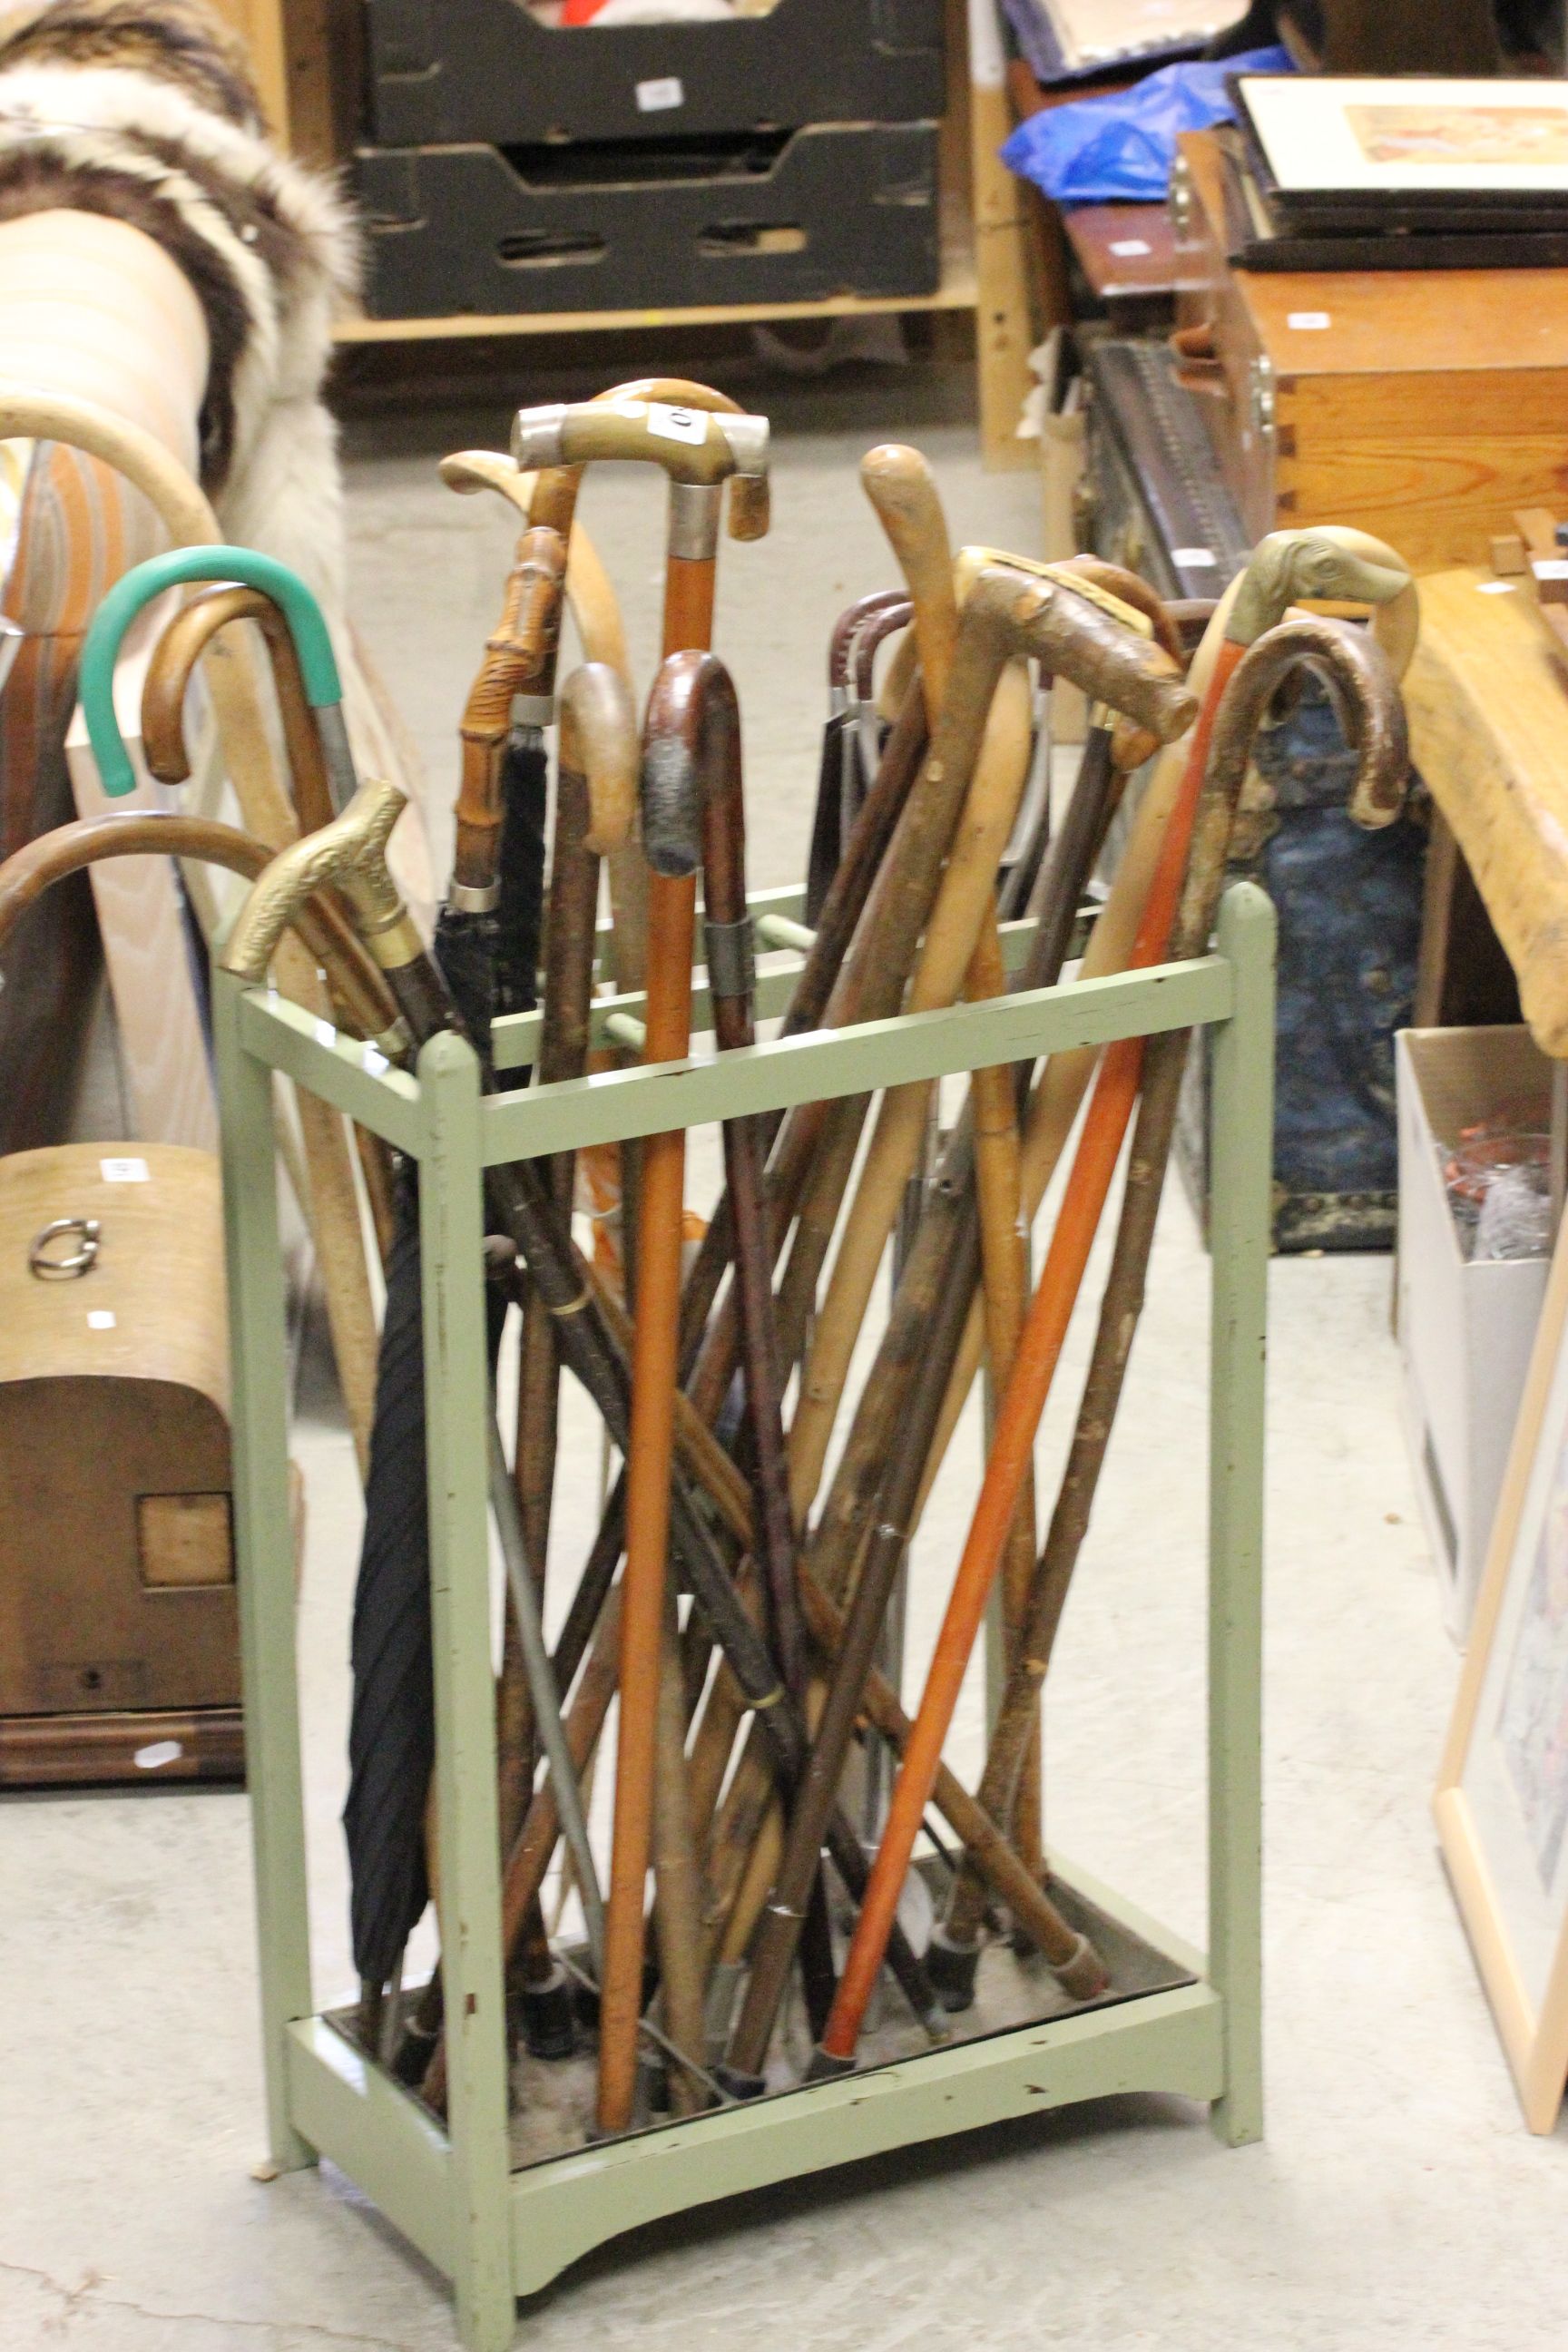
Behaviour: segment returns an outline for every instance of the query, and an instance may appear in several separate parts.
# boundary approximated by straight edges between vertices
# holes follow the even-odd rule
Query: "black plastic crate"
[[[608,144],[573,148],[464,145],[359,152],[354,175],[370,250],[366,304],[373,317],[397,318],[611,310],[823,299],[837,295],[915,296],[935,291],[940,278],[936,124],[820,126],[734,142],[673,141],[653,150]]]
[[[533,19],[518,0],[365,0],[367,138],[379,146],[422,146],[469,141],[499,145],[551,141],[642,140],[826,123],[910,122],[940,117],[943,110],[942,0],[784,0],[766,16],[644,26],[552,28]]]

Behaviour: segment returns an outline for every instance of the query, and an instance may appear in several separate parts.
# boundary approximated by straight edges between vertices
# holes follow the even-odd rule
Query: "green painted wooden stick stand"
[[[503,2352],[514,2336],[516,2296],[533,2294],[590,2248],[650,2220],[835,2164],[1094,2096],[1142,2089],[1211,2102],[1215,2129],[1232,2145],[1260,2135],[1260,1655],[1266,1307],[1274,1030],[1272,908],[1245,884],[1226,894],[1215,952],[1200,961],[795,1039],[654,1069],[626,1069],[482,1100],[475,1055],[459,1040],[434,1039],[409,1076],[277,996],[217,974],[216,998],[232,1338],[236,1517],[269,2146],[279,2169],[333,2159],[454,2284],[460,2339],[473,2352]],[[569,2153],[512,2172],[509,2154],[490,1634],[480,1201],[483,1166],[1188,1025],[1214,1026],[1209,1591],[1209,1952],[1199,1956],[1121,1898],[1063,1870],[1129,1936],[1170,1963],[1163,1988]],[[449,2034],[449,2118],[447,2129],[314,2010],[310,1965],[287,1444],[289,1391],[270,1092],[279,1070],[420,1160],[443,1951]],[[798,938],[798,892],[754,897],[762,944]],[[640,999],[603,997],[595,1007],[596,1042],[635,1037]],[[498,1024],[498,1062],[511,1069],[532,1056],[537,1014]],[[799,955],[763,957],[758,1012],[782,1010]],[[1016,966],[1027,927],[1013,925],[1005,944]]]

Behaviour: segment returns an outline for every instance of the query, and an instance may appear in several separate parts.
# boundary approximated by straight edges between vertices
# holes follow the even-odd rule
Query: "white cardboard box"
[[[1523,1107],[1544,1131],[1550,1125],[1551,1066],[1521,1026],[1403,1031],[1395,1039],[1399,1151],[1397,1327],[1404,1364],[1404,1412],[1416,1486],[1444,1594],[1446,1622],[1461,1645],[1468,1635],[1547,1279],[1548,1260],[1470,1263],[1464,1257],[1441,1167],[1462,1129],[1488,1117]]]

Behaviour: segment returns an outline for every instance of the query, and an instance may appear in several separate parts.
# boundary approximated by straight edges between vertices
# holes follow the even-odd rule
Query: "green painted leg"
[[[441,1035],[423,1049],[418,1070],[429,1121],[429,1145],[419,1167],[437,1738],[437,1778],[442,1958],[448,2059],[454,2276],[460,2334],[468,2352],[506,2352],[514,2334],[515,2306],[510,2269],[506,2042],[499,1880],[499,1843],[487,1511],[489,1394],[482,1275],[481,1150],[478,1063],[467,1044]]]
[[[310,2015],[311,1999],[296,1657],[295,1569],[288,1464],[289,1392],[283,1266],[279,1231],[270,1070],[244,1052],[237,1030],[241,987],[228,973],[214,971],[214,1014],[222,1111],[222,1156],[231,1360],[234,1508],[247,1758],[257,1908],[263,2048],[270,2158],[282,2170],[313,2163],[315,2154],[289,2122],[284,2038],[288,2024]]]
[[[1236,1012],[1214,1035],[1210,1222],[1212,1272],[1209,1706],[1210,1979],[1223,1997],[1226,2091],[1213,2110],[1214,2129],[1230,2146],[1257,2140],[1263,2132],[1261,2023],[1261,1659],[1267,1286],[1272,1177],[1275,917],[1268,897],[1249,884],[1227,890],[1219,920],[1218,945],[1236,971]]]

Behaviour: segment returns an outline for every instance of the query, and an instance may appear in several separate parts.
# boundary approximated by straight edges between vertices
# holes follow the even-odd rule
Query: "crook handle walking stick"
[[[96,863],[128,856],[165,855],[211,864],[255,883],[276,855],[270,846],[222,822],[168,812],[134,810],[73,821],[36,838],[0,865],[0,944],[21,915],[52,883]],[[407,1034],[379,971],[331,897],[316,895],[302,901],[289,918],[312,959],[328,970],[355,1031],[392,1058],[406,1048]]]
[[[312,831],[331,820],[334,811],[321,742],[313,723],[293,634],[279,604],[261,589],[217,584],[195,593],[166,626],[149,664],[143,685],[141,718],[143,753],[150,771],[161,782],[182,783],[192,774],[184,726],[184,703],[192,675],[214,637],[237,621],[253,621],[260,630],[273,673],[300,831]]]
[[[342,687],[324,617],[305,583],[286,565],[252,549],[221,545],[175,549],[147,560],[116,581],[100,604],[82,648],[79,691],[90,743],[105,793],[120,798],[134,789],[135,778],[115,719],[112,695],[113,668],[127,629],[142,607],[173,586],[195,583],[237,583],[260,591],[274,601],[288,623],[320,741],[334,806],[346,806],[356,782],[342,710]]]

